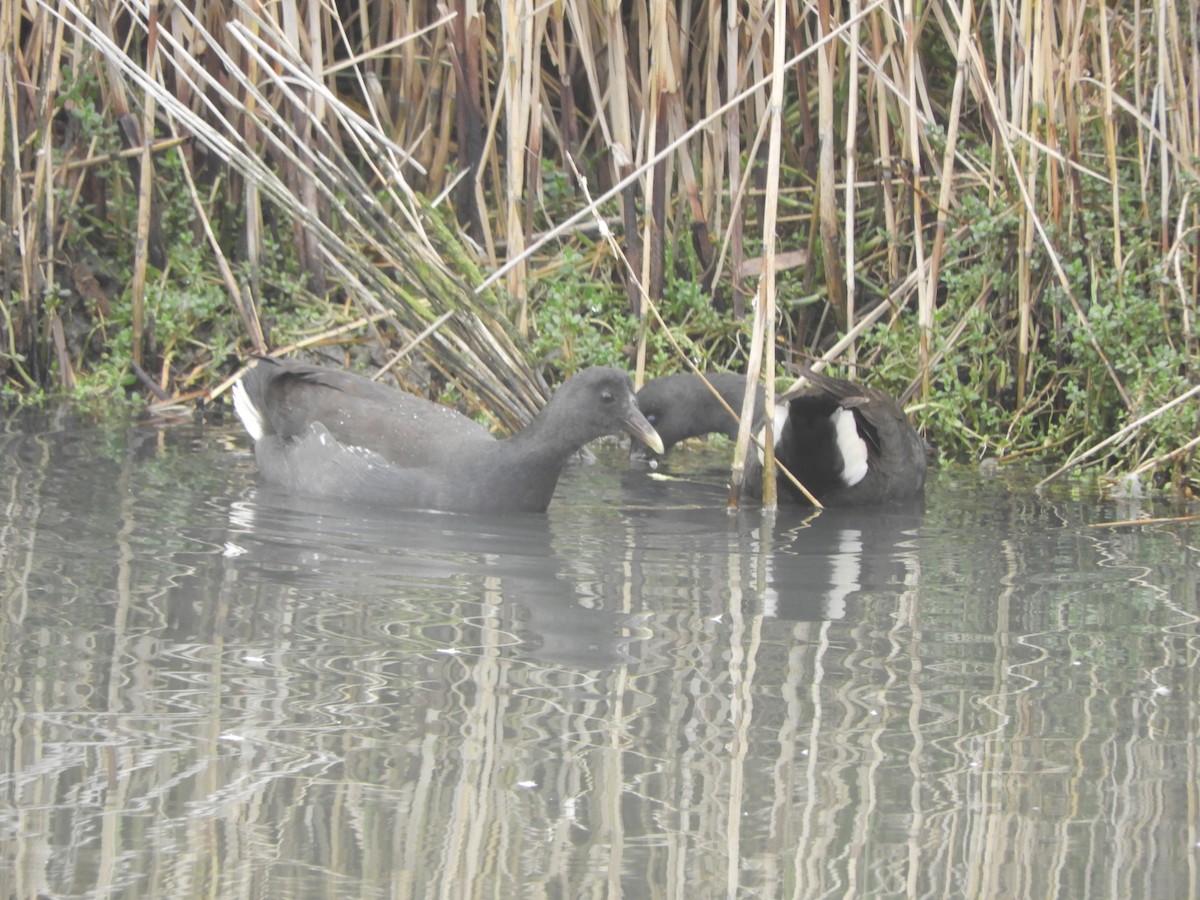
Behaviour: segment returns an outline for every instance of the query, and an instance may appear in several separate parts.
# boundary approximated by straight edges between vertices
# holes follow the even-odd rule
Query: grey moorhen
[[[623,430],[661,452],[661,439],[640,411],[627,373],[603,366],[584,370],[565,382],[528,426],[507,439],[497,439],[481,425],[449,408],[344,371],[290,361],[262,358],[233,387],[234,408],[255,443],[255,455],[263,481],[290,493],[399,507],[471,512],[545,511],[564,465],[573,454],[592,439]]]
[[[807,382],[778,398],[773,419],[776,458],[825,506],[836,507],[879,505],[923,494],[927,464],[924,444],[895,400],[877,389],[801,369]],[[639,407],[661,432],[691,437],[712,431],[730,433],[720,417],[732,420],[695,376],[671,376],[648,383],[638,394]],[[780,477],[780,503],[808,504],[807,499],[788,479]],[[722,393],[728,391],[740,399],[745,387],[744,375],[724,375]],[[746,487],[752,496],[761,496],[761,462],[758,468],[747,466]],[[695,427],[676,423],[680,416]],[[671,429],[656,423],[673,422]]]

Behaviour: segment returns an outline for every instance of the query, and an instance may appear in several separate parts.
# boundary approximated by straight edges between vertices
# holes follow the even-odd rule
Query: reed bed
[[[626,299],[619,313],[642,321],[638,342],[622,351],[636,371],[716,365],[786,373],[788,361],[836,365],[904,395],[926,433],[949,454],[1030,458],[1187,480],[1194,451],[1197,265],[1196,159],[1200,157],[1200,14],[1196,3],[1106,4],[1093,0],[975,5],[974,0],[760,4],[685,3],[403,4],[388,0],[168,5],[25,0],[0,12],[0,218],[0,371],[11,393],[74,385],[114,352],[167,402],[220,387],[234,358],[301,338],[296,328],[275,339],[263,325],[300,297],[339,314],[303,339],[366,348],[410,377],[431,369],[509,428],[528,417],[547,389],[542,372],[588,361],[533,359],[529,342],[543,329],[544,277],[574,247],[590,265],[579,277],[612,281]],[[219,284],[224,301],[188,339],[165,340],[161,313],[147,315],[147,296],[182,275]],[[733,349],[661,311],[687,258],[707,302],[738,336]],[[646,344],[664,331],[683,358],[649,359]],[[200,248],[194,272],[178,272],[179,239]],[[279,253],[292,262],[294,281],[263,276]],[[185,222],[163,193],[169,183],[189,200]],[[113,251],[129,257],[121,266],[102,265]]]

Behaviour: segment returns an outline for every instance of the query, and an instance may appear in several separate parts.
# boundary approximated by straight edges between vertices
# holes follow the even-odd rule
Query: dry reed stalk
[[[30,223],[25,214],[25,191],[19,174],[22,168],[19,146],[22,128],[20,120],[21,70],[30,68],[22,55],[20,10],[16,3],[0,7],[0,156],[0,220],[8,225],[0,237],[0,339],[0,358],[26,388],[34,389],[36,383],[18,348],[17,335],[25,320],[32,297],[32,264],[23,251],[28,247]]]
[[[1191,197],[1190,193],[1184,196],[1177,219],[1175,238],[1167,256],[1168,264],[1165,268],[1171,273],[1170,282],[1175,294],[1181,318],[1181,329],[1185,337],[1185,353],[1188,358],[1195,358],[1197,354],[1197,336],[1193,328],[1194,318],[1192,307],[1196,301],[1196,294],[1189,291],[1183,269],[1185,257],[1189,255],[1187,241],[1195,243],[1200,227],[1195,221],[1195,212],[1189,211]],[[1192,228],[1188,228],[1189,218],[1193,221]]]
[[[922,179],[921,128],[917,83],[917,61],[916,46],[919,30],[914,0],[903,0],[903,29],[904,41],[902,52],[905,97],[904,134],[901,144],[912,178],[910,202],[911,206],[914,264],[918,270],[925,270],[923,189]],[[921,396],[924,401],[929,398],[932,375],[930,367],[933,320],[933,291],[928,283],[923,280],[918,283],[918,367],[922,380]]]
[[[1147,136],[1160,143],[1162,150],[1169,155],[1172,164],[1191,179],[1200,179],[1200,168],[1182,152],[1180,147],[1166,137],[1153,119],[1131,102],[1114,93],[1113,102],[1121,108],[1138,127],[1138,133],[1142,140]],[[1140,167],[1141,175],[1140,183],[1143,189],[1149,176],[1144,165]],[[1089,77],[1080,79],[1083,83],[1099,84]]]
[[[644,155],[640,146],[638,155],[653,159],[659,146],[671,140],[669,122],[672,107],[676,102],[682,76],[678,46],[673,38],[678,31],[678,24],[665,4],[654,4],[650,11],[647,63],[642,81],[647,87],[648,98],[644,113]],[[644,211],[641,227],[640,293],[646,293],[654,303],[662,299],[664,275],[667,173],[670,157],[665,156],[650,169],[642,191]],[[640,385],[644,379],[646,351],[647,322],[641,296],[633,307],[640,319],[635,351],[635,384]]]
[[[832,42],[827,42],[816,58],[818,90],[818,148],[819,156],[817,178],[819,232],[822,246],[826,290],[829,304],[840,331],[844,332],[848,326],[845,278],[841,268],[842,258],[839,243],[842,227],[838,219],[836,196],[835,133],[834,114],[834,72],[836,45]],[[832,32],[830,0],[818,0],[817,18],[819,40]]]
[[[1147,119],[1146,133],[1151,135],[1156,126],[1141,112],[1149,108],[1145,88],[1147,80],[1144,76],[1145,68],[1144,58],[1145,54],[1142,35],[1143,17],[1135,15],[1131,18],[1133,26],[1131,51],[1133,58],[1133,70],[1136,74],[1133,86],[1133,107]],[[1147,194],[1149,175],[1147,167],[1147,154],[1146,135],[1139,132],[1137,136],[1137,156],[1138,186],[1142,215],[1147,215],[1151,205]]]
[[[1192,223],[1190,239],[1192,260],[1190,285],[1186,285],[1184,276],[1180,273],[1176,279],[1181,289],[1181,298],[1187,298],[1182,305],[1189,357],[1196,358],[1199,338],[1190,320],[1192,307],[1200,296],[1200,266],[1194,263],[1200,256],[1200,212],[1193,207]],[[1182,133],[1192,135],[1191,158],[1200,155],[1200,137],[1196,133],[1200,128],[1200,48],[1194,41],[1189,44],[1186,64],[1180,67],[1189,86],[1185,95],[1190,112],[1190,127]],[[1189,33],[1193,35],[1200,34],[1200,6],[1192,2],[1189,6]],[[1176,256],[1177,264],[1181,257]]]
[[[8,302],[9,297],[29,296],[23,289],[27,268],[19,262],[20,250],[24,245],[24,218],[20,213],[23,208],[20,157],[17,146],[20,131],[18,121],[18,73],[21,56],[19,11],[14,3],[0,8],[0,141],[0,220],[9,224],[6,234],[0,234],[0,314],[3,318],[4,347],[0,347],[0,358],[8,359],[27,386],[32,387],[28,374],[18,361],[14,325],[14,314]]]
[[[845,316],[844,331],[853,330],[856,318],[856,302],[857,274],[856,249],[858,238],[856,231],[857,154],[858,114],[860,71],[861,66],[860,27],[850,30],[847,48],[847,101],[843,167],[845,194],[843,209],[844,230]],[[854,365],[857,360],[857,344],[852,342],[847,349],[850,376],[854,377]],[[849,0],[849,15],[853,18],[858,14],[859,0]]]
[[[1170,107],[1175,105],[1175,91],[1170,83],[1170,56],[1167,38],[1168,17],[1174,4],[1163,2],[1158,5],[1155,26],[1154,109],[1158,114],[1159,133],[1163,142],[1177,143],[1172,139],[1173,125],[1171,118]],[[1170,243],[1171,221],[1170,209],[1172,174],[1169,152],[1163,146],[1157,154],[1159,167],[1158,178],[1158,220],[1160,248],[1165,252]]]
[[[977,297],[969,306],[967,311],[950,330],[941,337],[941,346],[931,359],[931,366],[936,368],[947,352],[955,346],[966,330],[973,312],[984,309],[993,295],[991,278],[988,277]],[[900,395],[899,399],[902,404],[907,404],[916,394],[921,386],[921,379],[919,374]]]
[[[130,288],[132,306],[131,339],[131,361],[136,371],[142,366],[144,352],[144,328],[146,276],[150,253],[150,233],[152,213],[154,205],[154,163],[147,139],[154,133],[156,106],[153,94],[147,91],[143,100],[143,113],[140,136],[143,149],[139,163],[138,204],[133,275]],[[148,10],[145,70],[149,79],[155,77],[158,36],[158,8],[154,6]]]
[[[733,314],[740,321],[744,316],[744,292],[740,274],[743,262],[743,217],[741,201],[742,181],[740,158],[741,141],[740,116],[736,105],[729,105],[724,122],[724,130],[726,137],[725,157],[728,168],[726,176],[729,186],[730,206],[729,224],[723,240],[721,257],[726,244],[730,247],[733,297]],[[741,63],[739,41],[738,4],[727,3],[725,33],[725,95],[727,99],[736,95],[738,86],[737,78]],[[719,275],[721,261],[719,256],[715,276]],[[709,115],[716,119],[715,111]]]
[[[504,201],[505,236],[509,253],[521,254],[528,232],[525,202],[528,168],[527,155],[532,153],[531,143],[538,127],[538,98],[536,92],[539,86],[540,56],[535,52],[545,28],[546,11],[529,12],[524,5],[511,0],[500,3],[501,28],[504,56],[501,102],[505,111],[506,130],[505,173],[506,195]],[[529,329],[527,264],[522,263],[510,270],[505,283],[509,300],[517,305],[516,323],[518,332],[525,337]]]
[[[1028,63],[1019,67],[1021,81],[1018,91],[1022,103],[1012,111],[1018,118],[1013,124],[1020,133],[1039,136],[1044,97],[1045,68],[1050,38],[1043,23],[1034,23],[1040,5],[1025,0],[1019,7],[1021,42],[1031,48]],[[1039,217],[1038,209],[1031,203],[1021,206],[1020,213],[1017,290],[1018,320],[1016,373],[1017,377],[1017,407],[1022,406],[1025,398],[1024,374],[1029,358],[1030,331],[1033,317],[1034,273],[1031,264],[1037,237],[1034,219]],[[1040,145],[1035,141],[1022,141],[1017,151],[1019,170],[1013,175],[1023,181],[1026,194],[1033,199],[1038,194],[1039,156]]]
[[[317,20],[318,0],[307,0],[301,8],[295,0],[281,0],[278,7],[278,29],[275,36],[281,41],[281,50],[290,54],[298,65],[305,68],[312,86],[324,85],[323,63],[324,59],[322,32]],[[323,143],[336,144],[336,131],[319,129],[318,124],[326,118],[322,91],[304,87],[302,83],[290,87],[297,92],[297,99],[290,108],[290,136],[302,149],[323,149]],[[310,290],[318,297],[327,293],[326,272],[316,236],[310,230],[297,226],[293,227],[297,236],[296,245],[300,253],[300,268],[308,278]],[[318,217],[328,217],[328,209],[322,201],[320,189],[316,183],[316,173],[295,162],[284,162],[284,177],[304,205]]]
[[[535,48],[531,48],[527,64],[530,72],[530,80],[538,89],[534,92],[528,115],[528,135],[526,144],[519,156],[525,169],[521,227],[521,247],[531,238],[534,227],[535,200],[540,199],[542,158],[544,147],[544,100],[541,93],[540,55]],[[522,291],[518,296],[520,301],[517,328],[519,334],[526,337],[530,330],[529,320],[528,287],[522,284]],[[545,32],[549,17],[544,13],[536,18],[535,25]],[[514,299],[510,296],[509,303]]]
[[[972,45],[974,13],[972,0],[963,0],[961,8],[956,9],[952,3],[946,3],[956,18],[957,32],[955,58],[960,62],[956,69],[946,127],[946,144],[942,159],[941,184],[937,203],[935,233],[929,261],[928,294],[935,297],[941,274],[941,265],[945,246],[946,224],[953,200],[955,161],[965,79],[965,62]],[[927,399],[928,383],[927,371],[932,371],[942,351],[929,358],[927,365],[920,368],[920,380],[923,399]],[[949,43],[951,35],[947,30],[946,36]]]
[[[1100,55],[1103,106],[1102,115],[1102,128],[1107,168],[1111,189],[1112,243],[1115,267],[1119,270],[1123,269],[1122,231],[1120,221],[1120,175],[1118,167],[1116,126],[1114,104],[1114,78],[1109,33],[1109,13],[1106,3],[1100,3],[1097,10],[1099,19],[1098,30],[1100,41]]]
[[[763,274],[760,279],[754,331],[761,331],[761,353],[764,371],[764,408],[773,411],[775,404],[774,384],[776,300],[775,261],[785,80],[785,38],[787,31],[787,4],[777,0],[775,7],[770,99],[768,109],[770,118],[763,226]],[[764,509],[774,510],[778,504],[772,416],[765,417],[763,445],[762,500]],[[741,453],[753,420],[754,401],[751,391],[747,390],[743,402],[737,449]],[[761,375],[755,365],[756,347],[752,345],[747,381],[757,384]],[[835,48],[832,41],[818,57],[823,58]],[[822,506],[804,489],[816,508]]]
[[[868,17],[871,40],[870,77],[868,92],[874,96],[873,106],[875,113],[872,132],[874,143],[872,155],[876,159],[880,178],[880,191],[886,234],[898,234],[898,217],[893,181],[896,163],[893,159],[894,142],[892,137],[890,92],[884,76],[884,63],[891,53],[889,48],[895,43],[892,19],[885,11]],[[887,244],[887,281],[892,284],[900,278],[901,267],[898,243],[890,240]]]
[[[455,67],[455,100],[454,107],[459,159],[470,174],[460,183],[456,199],[459,216],[473,239],[487,248],[489,255],[494,256],[494,249],[482,212],[481,196],[484,165],[484,127],[486,106],[484,97],[485,77],[481,70],[485,39],[481,10],[476,0],[455,0],[455,14],[452,26],[451,57]]]
[[[635,101],[628,77],[629,51],[621,18],[620,3],[609,0],[604,4],[606,15],[602,22],[605,45],[608,51],[608,64],[610,80],[605,97],[605,107],[612,131],[611,162],[616,178],[623,180],[630,175],[636,164],[635,149],[637,145],[633,131],[630,108]],[[635,181],[631,179],[620,197],[624,233],[626,240],[626,251],[637,273],[641,271],[644,251],[638,222]],[[630,308],[635,314],[641,315],[641,303],[638,284],[631,280],[627,285]]]
[[[689,213],[694,246],[701,265],[711,277],[711,270],[713,263],[710,233],[704,197],[706,184],[711,184],[711,173],[698,178],[690,153],[678,153],[679,174]],[[671,120],[670,125],[672,142],[686,130],[683,105],[677,97],[670,105]],[[713,144],[705,134],[702,146],[708,148]],[[719,205],[720,191],[714,195],[713,205]],[[714,122],[714,128],[719,128],[719,119]],[[711,287],[711,279],[706,287]]]
[[[707,242],[722,231],[725,214],[723,201],[725,180],[731,166],[727,162],[725,136],[722,120],[716,119],[707,134],[703,136],[700,149],[700,172],[696,187],[694,200],[689,187],[689,198],[700,207],[699,212],[693,211],[693,225],[700,221],[704,226],[703,241]],[[720,76],[724,46],[719,38],[722,33],[722,3],[717,0],[704,0],[702,9],[704,41],[692,58],[697,60],[695,68],[695,80],[704,87],[698,108],[707,116],[719,106],[722,86]],[[712,247],[705,246],[702,258],[708,269],[708,285],[712,285]],[[676,135],[684,130],[684,109],[679,109],[680,121],[676,128]]]
[[[760,155],[763,151],[762,144],[768,124],[768,113],[766,109],[768,92],[756,91],[748,95],[744,113],[747,123],[755,126],[752,148],[743,151],[747,164],[747,170],[742,176],[749,182],[747,196],[753,205],[755,221],[761,224],[764,215],[765,181],[764,163]],[[745,19],[747,25],[744,45],[746,49],[739,77],[741,82],[748,80],[761,85],[767,84],[771,77],[768,56],[765,51],[768,39],[769,20],[767,15],[769,4],[758,0],[750,0]]]
[[[242,183],[243,213],[244,217],[243,236],[247,264],[248,286],[247,294],[253,304],[263,295],[261,262],[264,254],[265,230],[263,203],[258,180],[253,178],[243,178]],[[244,112],[235,114],[240,123],[238,127],[250,147],[258,148],[257,131],[253,124],[258,117],[258,97],[254,92],[243,91]],[[232,35],[228,35],[229,51],[237,54],[249,82],[256,85],[260,81],[258,56],[240,53]],[[242,312],[243,322],[248,325],[252,346],[265,348],[265,342],[256,313],[252,318],[247,315],[248,310]],[[244,26],[257,40],[260,36],[259,18],[245,15],[242,9],[234,7],[233,14],[239,14]],[[171,11],[176,18],[176,26],[187,26],[182,12],[177,6]],[[187,65],[187,59],[179,59],[177,69]],[[239,294],[232,294],[236,303]]]
[[[1126,520],[1088,523],[1088,527],[1100,528],[1105,527],[1111,528],[1118,527],[1138,526],[1187,523],[1200,519],[1200,515],[1185,515],[1183,516],[1138,518]]]
[[[389,113],[397,124],[390,137],[398,145],[409,149],[422,171],[428,173],[430,188],[445,185],[448,190],[465,192],[461,180],[455,181],[449,169],[449,160],[454,149],[452,139],[461,99],[448,85],[458,83],[460,73],[457,64],[441,64],[442,60],[455,60],[451,37],[457,31],[457,23],[449,12],[431,24],[432,30],[420,43],[428,43],[428,50],[423,54],[424,62],[418,55],[419,42],[408,37],[423,34],[414,21],[417,5],[409,4],[404,12],[404,22],[413,24],[404,33],[395,35],[396,39],[404,38],[400,48],[400,61],[394,68],[393,81],[413,87],[402,95],[398,90],[389,107]],[[469,228],[472,223],[459,221]],[[463,168],[460,174],[465,176],[467,169]]]
[[[1186,24],[1180,20],[1178,8],[1172,7],[1169,11],[1174,18],[1167,31],[1171,64],[1170,92],[1174,101],[1170,107],[1173,120],[1172,136],[1180,157],[1194,159],[1200,152],[1200,87],[1195,83],[1200,74],[1200,49],[1194,40],[1181,43],[1180,34],[1196,35],[1200,20],[1200,8],[1194,3],[1188,5],[1190,19]],[[1174,178],[1179,187],[1176,192],[1181,194],[1171,240],[1166,255],[1174,275],[1170,287],[1174,291],[1181,319],[1186,352],[1193,357],[1196,352],[1195,334],[1191,326],[1192,312],[1191,307],[1197,295],[1195,291],[1181,291],[1181,251],[1184,244],[1182,236],[1187,230],[1184,226],[1192,190],[1183,188],[1182,172],[1176,172]],[[1165,319],[1171,317],[1166,298],[1168,287],[1164,282],[1162,301]],[[1193,273],[1200,272],[1200,266],[1192,266]],[[1200,283],[1194,276],[1193,285]],[[1193,250],[1196,242],[1193,236]]]
[[[52,132],[55,102],[60,83],[62,62],[65,56],[64,28],[62,22],[55,22],[50,55],[44,66],[45,87],[37,96],[40,109],[42,145],[37,160],[31,208],[34,212],[26,232],[26,260],[31,269],[29,297],[42,297],[57,285],[56,264],[57,254],[44,252],[49,249],[40,247],[40,233],[53,236],[58,216],[55,195],[57,179],[53,173]],[[59,369],[60,386],[68,389],[74,387],[75,381],[72,363],[66,345],[60,312],[54,305],[48,311],[49,329]],[[44,268],[39,271],[33,262],[41,257],[45,259]],[[34,307],[30,311],[35,321],[39,311]],[[28,255],[36,249],[36,256]]]

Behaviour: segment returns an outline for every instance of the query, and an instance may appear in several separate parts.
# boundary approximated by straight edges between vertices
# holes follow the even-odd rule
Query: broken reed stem
[[[121,150],[93,155],[84,159],[61,163],[56,167],[59,174],[75,173],[98,166],[142,156],[146,151],[156,155],[180,146],[190,141],[190,137],[177,135],[172,137],[155,139],[144,146],[126,148]],[[35,172],[21,172],[18,177],[26,182],[35,178]],[[4,138],[0,129],[0,142]]]
[[[1087,527],[1099,528],[1108,527],[1106,528],[1170,524],[1181,524],[1195,521],[1200,519],[1200,515],[1184,515],[1186,516],[1163,517],[1144,518],[1103,522],[1089,523]]]
[[[354,321],[289,344],[278,347],[262,354],[272,357],[283,357],[302,349],[331,341],[336,338],[355,330],[370,326],[391,316],[390,312],[382,312],[359,318]],[[242,366],[232,375],[220,382],[206,394],[206,399],[210,401],[216,399],[241,378],[249,366]]]
[[[447,310],[418,334],[413,337],[399,350],[394,353],[391,357],[370,379],[377,380],[406,358],[411,351],[432,334],[444,323],[455,314],[455,310]]]
[[[1200,434],[1179,447],[1150,459],[1140,465],[1128,474],[1136,476],[1165,464],[1170,463],[1193,452],[1200,444]]]

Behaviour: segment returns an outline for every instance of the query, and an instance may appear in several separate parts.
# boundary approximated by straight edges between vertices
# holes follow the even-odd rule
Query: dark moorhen
[[[927,462],[924,443],[895,399],[874,388],[802,369],[806,383],[778,397],[774,421],[775,456],[823,505],[831,507],[878,505],[919,496],[924,490]],[[785,476],[779,479],[781,502],[808,503],[801,493]]]
[[[449,408],[347,372],[290,361],[262,358],[232,388],[236,412],[255,443],[255,454],[262,477],[269,484],[292,493],[398,507],[467,512],[545,511],[564,465],[573,454],[592,439],[624,430],[661,453],[660,437],[639,410],[628,374],[614,368],[588,368],[565,382],[528,426],[508,439],[497,440],[484,427]]]
[[[927,463],[924,444],[895,400],[876,389],[802,369],[806,383],[778,398],[773,421],[776,458],[826,507],[878,505],[919,496],[924,490]],[[731,418],[696,376],[684,375],[650,381],[638,394],[639,407],[660,432],[667,446],[685,437],[714,431],[737,434]],[[807,504],[809,500],[785,477],[779,478],[779,502]],[[744,375],[722,375],[722,395],[737,397],[736,410],[745,387]],[[758,467],[747,465],[746,490],[753,496],[761,496],[761,462]]]
[[[715,433],[721,433],[736,439],[739,421],[718,402],[699,375],[677,374],[648,381],[637,394],[639,407],[661,437],[665,451],[684,439]],[[726,373],[706,373],[704,377],[721,396],[733,412],[740,415],[746,383],[746,376]],[[631,444],[631,458],[648,460],[654,458],[653,452],[645,444]],[[756,429],[763,416],[764,394],[761,388],[757,388],[754,420]]]

